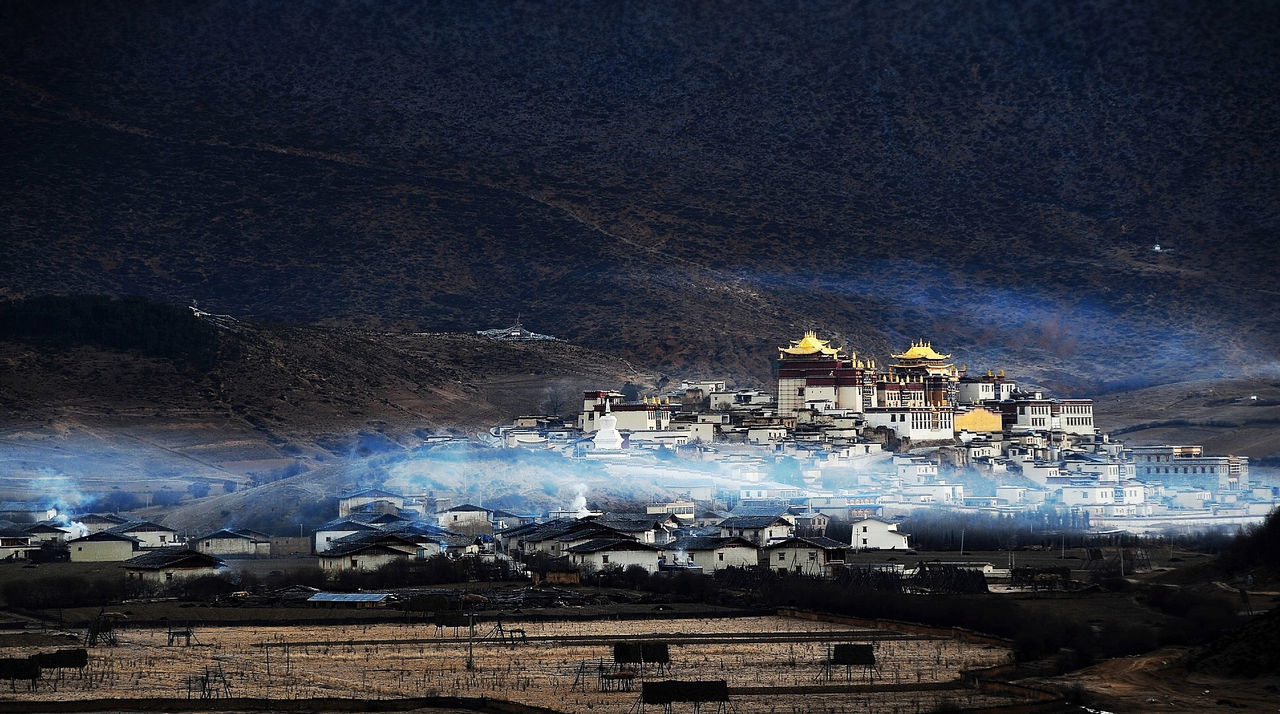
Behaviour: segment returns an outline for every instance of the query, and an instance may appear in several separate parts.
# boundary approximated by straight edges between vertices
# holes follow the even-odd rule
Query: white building
[[[907,534],[897,532],[898,524],[878,518],[871,517],[852,522],[852,547],[856,550],[874,550],[909,549]]]
[[[1226,456],[1205,456],[1201,446],[1170,445],[1132,447],[1131,454],[1135,468],[1134,477],[1143,480],[1159,479],[1167,482],[1175,480],[1222,490],[1239,490],[1248,488],[1249,480],[1248,457]]]
[[[651,573],[657,572],[659,565],[658,559],[660,550],[657,546],[633,540],[603,538],[585,542],[567,549],[567,553],[572,564],[595,571],[613,568],[625,569],[634,565],[639,565]]]
[[[700,567],[706,573],[732,567],[755,567],[758,563],[758,547],[753,543],[741,537],[724,538],[712,537],[684,537],[671,542],[662,547],[662,556],[668,564]]]
[[[1016,383],[1006,379],[1002,369],[997,375],[988,370],[985,375],[977,377],[967,376],[960,377],[958,385],[958,401],[963,404],[978,404],[988,401],[1002,401],[1010,399],[1017,388]]]
[[[789,432],[785,427],[778,425],[751,427],[747,429],[747,442],[753,444],[768,444],[775,443],[785,440]]]
[[[129,536],[138,540],[141,548],[148,549],[166,548],[180,544],[175,530],[149,521],[133,521],[107,530],[112,533]]]
[[[863,411],[866,422],[871,428],[884,427],[892,429],[899,438],[909,438],[913,441],[952,441],[954,437],[954,409],[946,407],[928,407],[887,406],[869,408]]]
[[[964,504],[964,484],[953,484],[941,482],[923,484],[907,485],[902,486],[901,492],[905,499],[911,502],[919,503]]]
[[[802,538],[793,537],[765,547],[761,553],[761,561],[776,572],[815,577],[829,578],[846,565],[848,545],[825,537]]]
[[[920,484],[935,479],[938,474],[938,464],[920,457],[896,456],[893,457],[896,474],[903,484]]]

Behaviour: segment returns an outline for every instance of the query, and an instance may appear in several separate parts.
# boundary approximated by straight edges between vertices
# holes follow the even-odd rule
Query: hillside
[[[236,489],[359,457],[414,448],[430,434],[471,434],[524,412],[574,413],[582,388],[618,388],[629,381],[650,389],[659,377],[612,355],[561,342],[499,342],[467,334],[365,332],[349,328],[284,326],[208,316],[196,326],[217,340],[219,355],[213,365],[197,368],[173,359],[92,344],[54,346],[35,340],[0,340],[0,408],[6,416],[0,435],[0,487],[13,498],[55,495],[73,502],[117,488],[148,496],[158,489],[182,491],[195,482]]]
[[[1280,6],[1260,0],[1222,4],[1146,0],[965,5],[938,3],[691,4],[216,2],[17,2],[0,5],[0,155],[3,296],[78,292],[140,295],[244,317],[372,331],[467,331],[509,323],[519,313],[528,326],[671,373],[763,380],[773,348],[812,326],[879,360],[912,338],[926,337],[974,367],[1003,367],[1043,385],[1078,393],[1248,373],[1280,348],[1276,190]],[[345,409],[339,395],[279,407],[317,409],[321,420]]]

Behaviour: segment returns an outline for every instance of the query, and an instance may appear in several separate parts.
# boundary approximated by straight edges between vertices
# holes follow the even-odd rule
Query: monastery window
[[[786,558],[786,554],[782,552],[781,551],[778,555],[778,560],[781,562],[785,562]]]
[[[607,554],[603,554],[605,555],[602,555],[602,563],[607,564],[609,563],[609,557]]]

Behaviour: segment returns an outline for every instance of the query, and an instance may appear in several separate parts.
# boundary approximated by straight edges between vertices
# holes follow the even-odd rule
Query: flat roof
[[[308,598],[308,602],[379,602],[389,597],[389,594],[381,593],[330,593],[323,592],[315,594]]]

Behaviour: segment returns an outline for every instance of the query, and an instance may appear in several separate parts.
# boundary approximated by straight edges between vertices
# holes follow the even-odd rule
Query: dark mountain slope
[[[664,369],[764,375],[772,347],[809,326],[835,333],[877,358],[912,337],[929,336],[973,365],[1008,366],[1050,385],[1078,389],[1246,369],[1278,347],[1276,197],[1280,8],[1260,1],[1228,4],[1137,2],[938,4],[742,4],[300,3],[8,3],[0,11],[4,176],[5,290],[12,296],[54,291],[139,292],[172,300],[200,299],[217,311],[285,319],[436,329],[479,328],[521,312],[535,329],[614,349]]]

